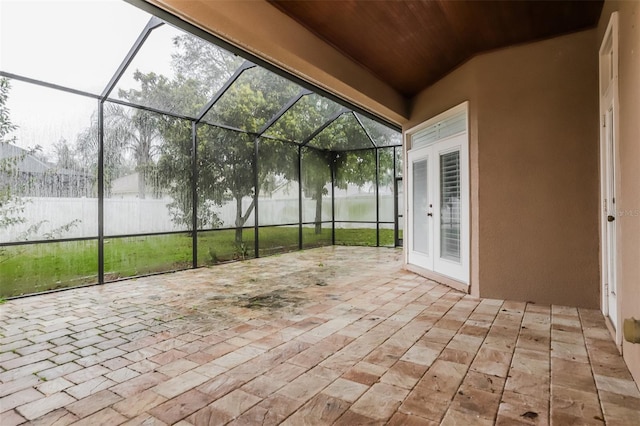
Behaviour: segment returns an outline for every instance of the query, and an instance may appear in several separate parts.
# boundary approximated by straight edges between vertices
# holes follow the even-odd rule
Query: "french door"
[[[420,148],[410,150],[408,154],[408,173],[410,183],[407,194],[409,226],[408,239],[408,263],[430,270],[449,277],[466,284],[469,282],[469,228],[468,183],[467,134],[463,133],[436,142]]]

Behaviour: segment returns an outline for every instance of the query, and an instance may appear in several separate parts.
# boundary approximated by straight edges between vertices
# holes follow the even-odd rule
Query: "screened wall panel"
[[[395,225],[391,224],[381,223],[379,229],[379,245],[387,247],[395,247]]]
[[[298,148],[295,144],[265,139],[259,139],[258,178],[259,187],[258,208],[259,212],[258,219],[260,226],[267,225],[290,224],[298,223],[299,219],[298,168]]]
[[[3,84],[8,114],[3,120],[10,124],[12,129],[0,138],[0,243],[9,242],[91,237],[98,236],[98,208],[96,188],[97,174],[97,101],[88,98],[24,83],[16,80],[4,80]]]
[[[2,108],[0,132],[0,298],[39,292],[97,282],[97,241],[63,241],[71,239],[96,237],[98,233],[98,205],[96,196],[97,166],[97,129],[94,125],[97,100],[8,79],[0,78],[0,104]],[[25,244],[6,246],[1,244],[42,240],[40,244]]]
[[[198,266],[208,266],[223,262],[243,260],[255,257],[255,247],[254,243],[255,237],[255,232],[254,228],[246,228],[241,230],[242,234],[241,242],[236,242],[236,229],[226,229],[203,231],[198,231],[198,238],[197,242],[198,250],[198,258],[197,262]]]
[[[404,160],[402,146],[400,146],[395,148],[396,173],[397,178],[398,177],[402,177],[404,172],[403,167],[404,163],[403,158]]]
[[[336,166],[336,189],[334,197],[335,207],[335,220],[342,222],[376,222],[376,171],[375,150],[362,151],[342,152],[337,155]]]
[[[381,148],[378,152],[379,165],[378,174],[379,218],[380,222],[394,222],[395,218],[395,214],[394,175],[394,152],[393,148]]]
[[[295,226],[281,226],[259,227],[259,244],[260,256],[265,256],[294,251],[299,249],[299,228],[296,224]]]
[[[376,246],[377,242],[377,231],[375,223],[364,223],[354,224],[336,223],[335,236],[335,244],[338,245],[361,246]]]
[[[204,124],[198,127],[198,205],[199,229],[224,228],[233,228],[238,229],[238,243],[241,239],[241,228],[255,225],[254,207],[255,183],[254,163],[255,149],[255,141],[253,137],[244,133],[227,130]]]
[[[185,233],[165,235],[153,235],[130,237],[107,238],[104,247],[104,257],[105,281],[112,281],[121,278],[190,268],[192,264],[192,240],[190,234]]]
[[[146,235],[127,237],[118,236],[186,231],[191,228],[191,171],[190,166],[191,153],[190,122],[136,108],[126,107],[108,102],[104,106],[104,234],[106,238],[104,248],[105,281],[127,277],[187,268],[191,261],[191,237],[185,233],[175,233],[168,235]]]
[[[39,244],[19,245],[0,247],[0,297],[4,298],[88,284],[98,283],[98,258],[97,253],[98,247],[97,240],[53,242]]]
[[[322,222],[332,221],[332,190],[331,183],[332,179],[331,164],[331,153],[308,148],[302,148],[301,150],[302,203],[303,208],[302,217],[302,223],[308,223],[312,222],[316,224],[318,231],[323,227]]]
[[[320,229],[317,228],[316,224],[303,224],[303,233],[302,244],[303,248],[311,248],[332,245],[332,237],[333,233],[332,228],[332,222],[328,221],[321,224]]]
[[[191,229],[191,139],[189,122],[135,108],[131,108],[107,102],[104,107],[104,234],[110,236],[179,231]]]

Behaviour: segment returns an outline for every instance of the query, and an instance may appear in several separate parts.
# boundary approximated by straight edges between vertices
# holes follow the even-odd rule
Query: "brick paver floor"
[[[401,252],[393,249],[329,247],[278,256],[13,300],[0,306],[0,424],[8,426],[29,422],[34,424],[145,425],[178,424],[182,425],[321,424],[460,425],[521,424],[640,425],[640,393],[607,331],[602,315],[596,310],[474,298],[401,269]]]

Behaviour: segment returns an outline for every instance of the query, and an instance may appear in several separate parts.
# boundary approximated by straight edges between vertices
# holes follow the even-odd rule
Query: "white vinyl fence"
[[[24,198],[23,223],[0,230],[0,243],[27,240],[92,237],[96,237],[98,233],[98,202],[96,198],[31,198]],[[104,235],[119,235],[177,231],[186,230],[185,226],[178,226],[172,222],[168,205],[172,199],[149,199],[124,198],[120,199],[104,199]],[[259,225],[270,225],[298,223],[298,199],[279,199],[259,198]],[[375,194],[359,194],[355,195],[336,197],[336,220],[375,221]],[[214,209],[225,228],[235,227],[236,205],[234,201]],[[380,221],[393,221],[393,196],[389,194],[380,195]],[[303,199],[303,222],[313,222],[315,218],[316,202],[310,199]],[[324,197],[322,207],[322,216],[325,221],[331,221],[331,197]],[[255,223],[253,212],[245,226],[251,226]],[[340,224],[339,227],[366,227],[357,224]],[[242,204],[245,210],[250,203],[250,199],[245,199]]]

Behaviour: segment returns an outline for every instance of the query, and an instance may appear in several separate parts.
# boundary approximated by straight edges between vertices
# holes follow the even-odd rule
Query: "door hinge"
[[[606,127],[606,117],[603,113],[602,120],[602,126],[603,128]]]

